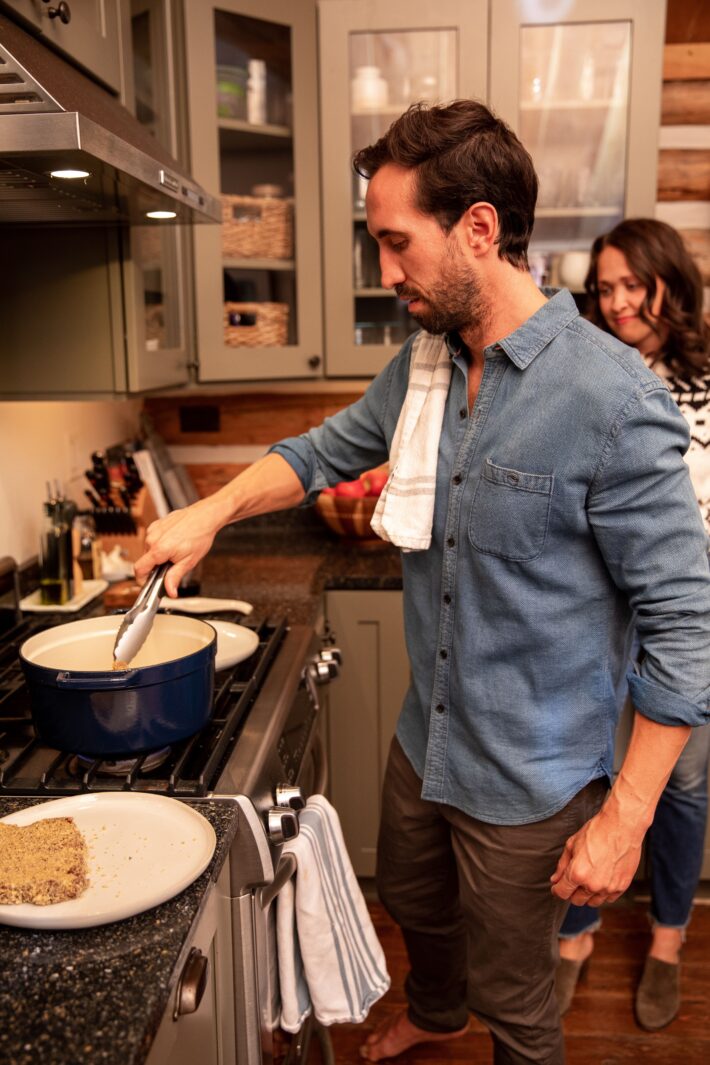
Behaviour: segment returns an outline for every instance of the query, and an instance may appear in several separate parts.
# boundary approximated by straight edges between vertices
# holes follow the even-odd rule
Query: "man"
[[[167,591],[207,552],[217,529],[234,520],[297,503],[390,457],[394,470],[377,522],[385,535],[403,547],[405,626],[413,677],[391,749],[384,787],[377,884],[384,903],[403,929],[412,968],[406,983],[409,1007],[380,1027],[361,1050],[371,1062],[390,1057],[419,1042],[462,1035],[470,1009],[490,1027],[498,1065],[563,1062],[564,1051],[554,990],[556,937],[568,900],[598,904],[616,899],[630,883],[658,797],[692,727],[709,717],[710,581],[703,526],[682,456],[688,444],[687,428],[663,385],[634,352],[580,318],[570,294],[543,295],[526,269],[538,185],[530,157],[507,127],[476,101],[457,101],[447,107],[411,107],[376,144],[356,155],[355,167],[368,177],[367,227],[379,244],[382,284],[395,290],[422,326],[358,402],[303,436],[283,442],[224,489],[151,527],[138,576],[163,559],[173,559]],[[611,774],[616,708],[634,623],[647,657],[629,684],[637,713],[625,764],[602,807]]]

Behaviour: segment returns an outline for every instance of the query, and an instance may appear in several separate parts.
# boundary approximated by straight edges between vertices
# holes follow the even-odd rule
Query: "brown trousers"
[[[492,1031],[495,1065],[563,1065],[564,1046],[554,989],[558,932],[568,905],[552,894],[549,881],[567,838],[599,810],[608,786],[605,779],[594,780],[558,813],[542,821],[518,826],[501,826],[481,822],[452,807],[421,799],[421,783],[396,738],[391,747],[384,783],[377,867],[377,886],[382,903],[403,931],[411,968],[405,984],[411,1022],[424,1029],[437,1032],[453,1031],[466,1025],[469,1009]]]

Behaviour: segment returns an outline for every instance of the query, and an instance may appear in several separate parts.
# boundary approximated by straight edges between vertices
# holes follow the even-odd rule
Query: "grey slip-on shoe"
[[[671,964],[647,955],[640,984],[637,990],[635,1002],[635,1010],[637,1021],[642,1028],[651,1031],[662,1029],[670,1023],[678,1012],[680,1004],[680,964]]]

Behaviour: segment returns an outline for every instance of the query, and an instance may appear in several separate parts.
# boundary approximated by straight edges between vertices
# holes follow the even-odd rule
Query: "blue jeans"
[[[651,887],[651,915],[655,925],[684,929],[689,920],[693,897],[699,880],[703,857],[708,801],[708,763],[710,756],[710,724],[693,729],[690,738],[673,771],[661,797],[647,838],[650,861]],[[585,932],[594,931],[600,924],[598,908],[571,905],[564,920],[559,937],[571,939]]]

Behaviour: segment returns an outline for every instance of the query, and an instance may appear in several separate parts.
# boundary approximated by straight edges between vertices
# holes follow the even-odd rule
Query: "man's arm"
[[[294,506],[301,502],[305,495],[303,485],[294,470],[280,454],[269,453],[241,473],[228,484],[210,496],[186,508],[175,511],[150,525],[146,537],[147,550],[135,564],[135,576],[142,581],[154,566],[168,560],[174,562],[165,579],[165,587],[168,594],[174,597],[181,579],[207,554],[218,531],[230,522]]]
[[[620,772],[602,809],[576,833],[568,839],[555,872],[551,879],[553,893],[578,905],[587,904],[598,906],[605,902],[613,902],[627,889],[639,864],[643,838],[653,819],[656,807],[670,774],[690,735],[690,727],[662,725],[636,712],[631,739]]]

